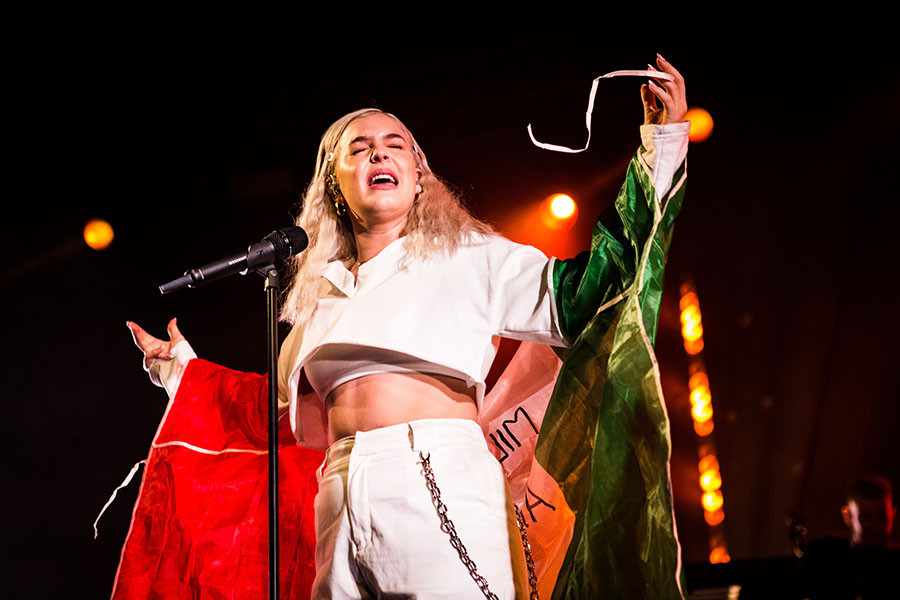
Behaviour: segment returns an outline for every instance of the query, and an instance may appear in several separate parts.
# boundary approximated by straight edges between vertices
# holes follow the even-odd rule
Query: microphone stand
[[[278,477],[279,465],[278,454],[279,446],[278,423],[278,366],[277,362],[278,344],[277,313],[277,297],[280,287],[279,274],[273,263],[255,270],[265,278],[266,303],[267,307],[267,347],[268,379],[268,468],[269,518],[269,600],[279,600],[279,528]]]
[[[308,243],[307,234],[299,227],[291,227],[274,231],[259,242],[250,246],[246,252],[241,252],[196,269],[191,269],[181,277],[160,286],[160,292],[164,294],[186,287],[194,287],[234,273],[246,274],[251,269],[265,278],[267,314],[268,412],[268,466],[269,566],[269,600],[279,600],[279,532],[278,473],[279,469],[278,400],[278,363],[277,297],[280,287],[279,275],[274,262],[286,258],[305,249]]]

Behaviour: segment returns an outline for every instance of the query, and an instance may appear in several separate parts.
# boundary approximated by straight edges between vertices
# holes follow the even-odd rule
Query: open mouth
[[[369,187],[377,187],[381,188],[386,187],[396,187],[398,183],[396,176],[388,170],[376,170],[369,176],[368,183]]]

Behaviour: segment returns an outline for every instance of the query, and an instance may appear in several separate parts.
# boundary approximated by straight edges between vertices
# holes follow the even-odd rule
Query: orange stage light
[[[566,219],[570,217],[574,214],[576,209],[574,201],[570,196],[561,193],[553,198],[550,205],[551,211],[556,218],[562,219]]]
[[[712,454],[709,454],[700,459],[698,467],[700,472],[702,473],[709,470],[719,470],[719,464],[716,456]]]
[[[701,315],[698,307],[694,306],[689,306],[681,312],[680,319],[683,325],[682,330],[683,335],[688,339],[697,339],[702,333],[702,326]]]
[[[693,341],[685,340],[684,345],[686,352],[691,355],[695,355],[700,353],[704,347],[704,343],[702,337]]]
[[[713,512],[722,508],[723,502],[723,497],[721,492],[717,490],[712,490],[714,491],[705,492],[702,497],[702,505],[706,511]]]
[[[718,470],[709,469],[700,475],[700,486],[703,491],[708,492],[720,489],[722,482],[721,476]]]
[[[691,122],[689,134],[689,140],[692,142],[702,142],[709,138],[713,130],[714,124],[711,114],[703,108],[696,107],[688,110],[684,118]]]
[[[570,195],[562,194],[555,194],[544,200],[540,207],[540,213],[541,219],[545,226],[553,230],[566,229],[572,227],[577,219],[578,210],[577,205]]]
[[[698,402],[692,406],[692,416],[695,421],[700,422],[704,422],[710,420],[713,414],[711,403],[707,402]]]
[[[704,511],[704,517],[708,525],[714,527],[720,524],[724,521],[724,513],[721,509],[716,511]]]
[[[708,377],[704,371],[698,371],[691,376],[689,380],[689,388],[693,391],[698,388],[703,387],[708,388],[709,382]]]
[[[697,435],[703,438],[713,432],[714,424],[712,420],[708,420],[704,421],[694,421],[694,428]]]
[[[697,307],[699,310],[699,302],[697,294],[694,292],[686,292],[681,298],[679,304],[679,310],[684,311],[690,306]]]
[[[107,221],[100,219],[93,219],[85,225],[83,232],[84,241],[91,248],[97,250],[104,250],[112,243],[114,236],[114,232],[112,227]]]
[[[692,390],[690,394],[690,401],[692,406],[699,404],[711,404],[711,397],[709,389],[705,386],[700,386]]]
[[[717,564],[722,563],[726,563],[730,561],[730,555],[729,555],[726,547],[722,546],[718,546],[710,552],[709,559],[710,563]]]

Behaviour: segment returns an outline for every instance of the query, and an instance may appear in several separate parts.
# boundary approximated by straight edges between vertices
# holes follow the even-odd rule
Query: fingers
[[[143,362],[145,369],[149,370],[151,365],[159,360],[170,360],[172,357],[166,350],[164,346],[160,345],[161,346],[156,346],[145,351]]]
[[[683,88],[684,79],[678,70],[661,55],[657,52],[657,64],[660,70],[673,76],[675,82],[679,83]]]
[[[675,101],[669,92],[654,81],[649,81],[647,86],[654,95],[660,99],[667,111],[674,107]]]
[[[129,321],[126,322],[126,326],[131,332],[136,345],[144,354],[144,362],[146,367],[158,360],[168,360],[172,358],[170,351],[171,347],[176,343],[184,339],[184,337],[177,328],[176,320],[172,319],[169,324],[168,329],[171,341],[166,342],[151,335],[144,330],[136,323]]]
[[[156,338],[145,331],[137,324],[126,320],[126,326],[130,331],[137,347],[143,352],[160,341]]]
[[[643,84],[641,87],[641,97],[644,109],[645,118],[658,110],[656,99],[656,97],[650,89],[648,84]]]
[[[178,328],[177,323],[177,318],[172,318],[169,322],[167,326],[167,331],[169,335],[170,339],[170,347],[185,339],[183,335]]]
[[[660,70],[672,76],[672,81],[651,82],[651,90],[661,99],[666,111],[665,123],[674,123],[683,121],[687,108],[684,78],[675,67],[659,54],[657,54],[657,64]]]

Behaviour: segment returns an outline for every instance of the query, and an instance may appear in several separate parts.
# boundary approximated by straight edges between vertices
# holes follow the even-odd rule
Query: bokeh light
[[[713,491],[719,489],[722,483],[722,480],[718,470],[709,469],[700,475],[700,486],[703,491]]]
[[[715,511],[704,511],[704,517],[708,525],[714,527],[720,524],[724,521],[724,512],[720,509]]]
[[[689,134],[689,140],[692,142],[702,142],[706,140],[710,137],[714,127],[714,122],[712,116],[706,109],[695,107],[688,110],[685,115],[685,119],[691,122]]]
[[[102,219],[91,219],[85,226],[83,232],[84,241],[90,247],[95,250],[105,250],[112,243],[114,236],[114,232],[112,226],[106,221]]]
[[[554,230],[567,229],[573,226],[577,219],[578,208],[573,198],[566,194],[553,194],[542,202],[540,209],[540,213],[541,219],[545,226]]]
[[[709,388],[705,386],[699,386],[691,390],[690,397],[690,401],[693,406],[697,404],[707,404],[711,403],[711,396]]]
[[[686,292],[681,298],[679,302],[679,308],[682,312],[690,306],[699,307],[699,300],[697,294],[694,292]]]
[[[694,421],[694,428],[695,432],[698,436],[703,437],[707,436],[712,432],[714,428],[714,424],[712,420],[708,420],[704,421]]]
[[[703,507],[706,511],[713,512],[722,508],[723,504],[723,497],[721,492],[717,490],[712,490],[714,491],[705,492],[702,497],[702,503]]]
[[[713,412],[712,407],[710,402],[698,402],[692,406],[692,415],[695,421],[700,422],[708,421],[712,418]]]
[[[571,217],[575,211],[575,204],[573,199],[569,195],[561,194],[554,197],[551,201],[551,211],[558,219],[565,219]]]
[[[708,388],[709,384],[709,379],[705,372],[701,371],[698,371],[691,376],[689,380],[689,387],[692,391],[700,387],[704,387]]]
[[[717,546],[710,552],[709,561],[713,564],[717,564],[726,563],[730,561],[730,556],[726,547],[722,546]]]
[[[710,470],[719,470],[719,464],[716,456],[712,454],[709,454],[700,459],[698,466],[701,473]]]

